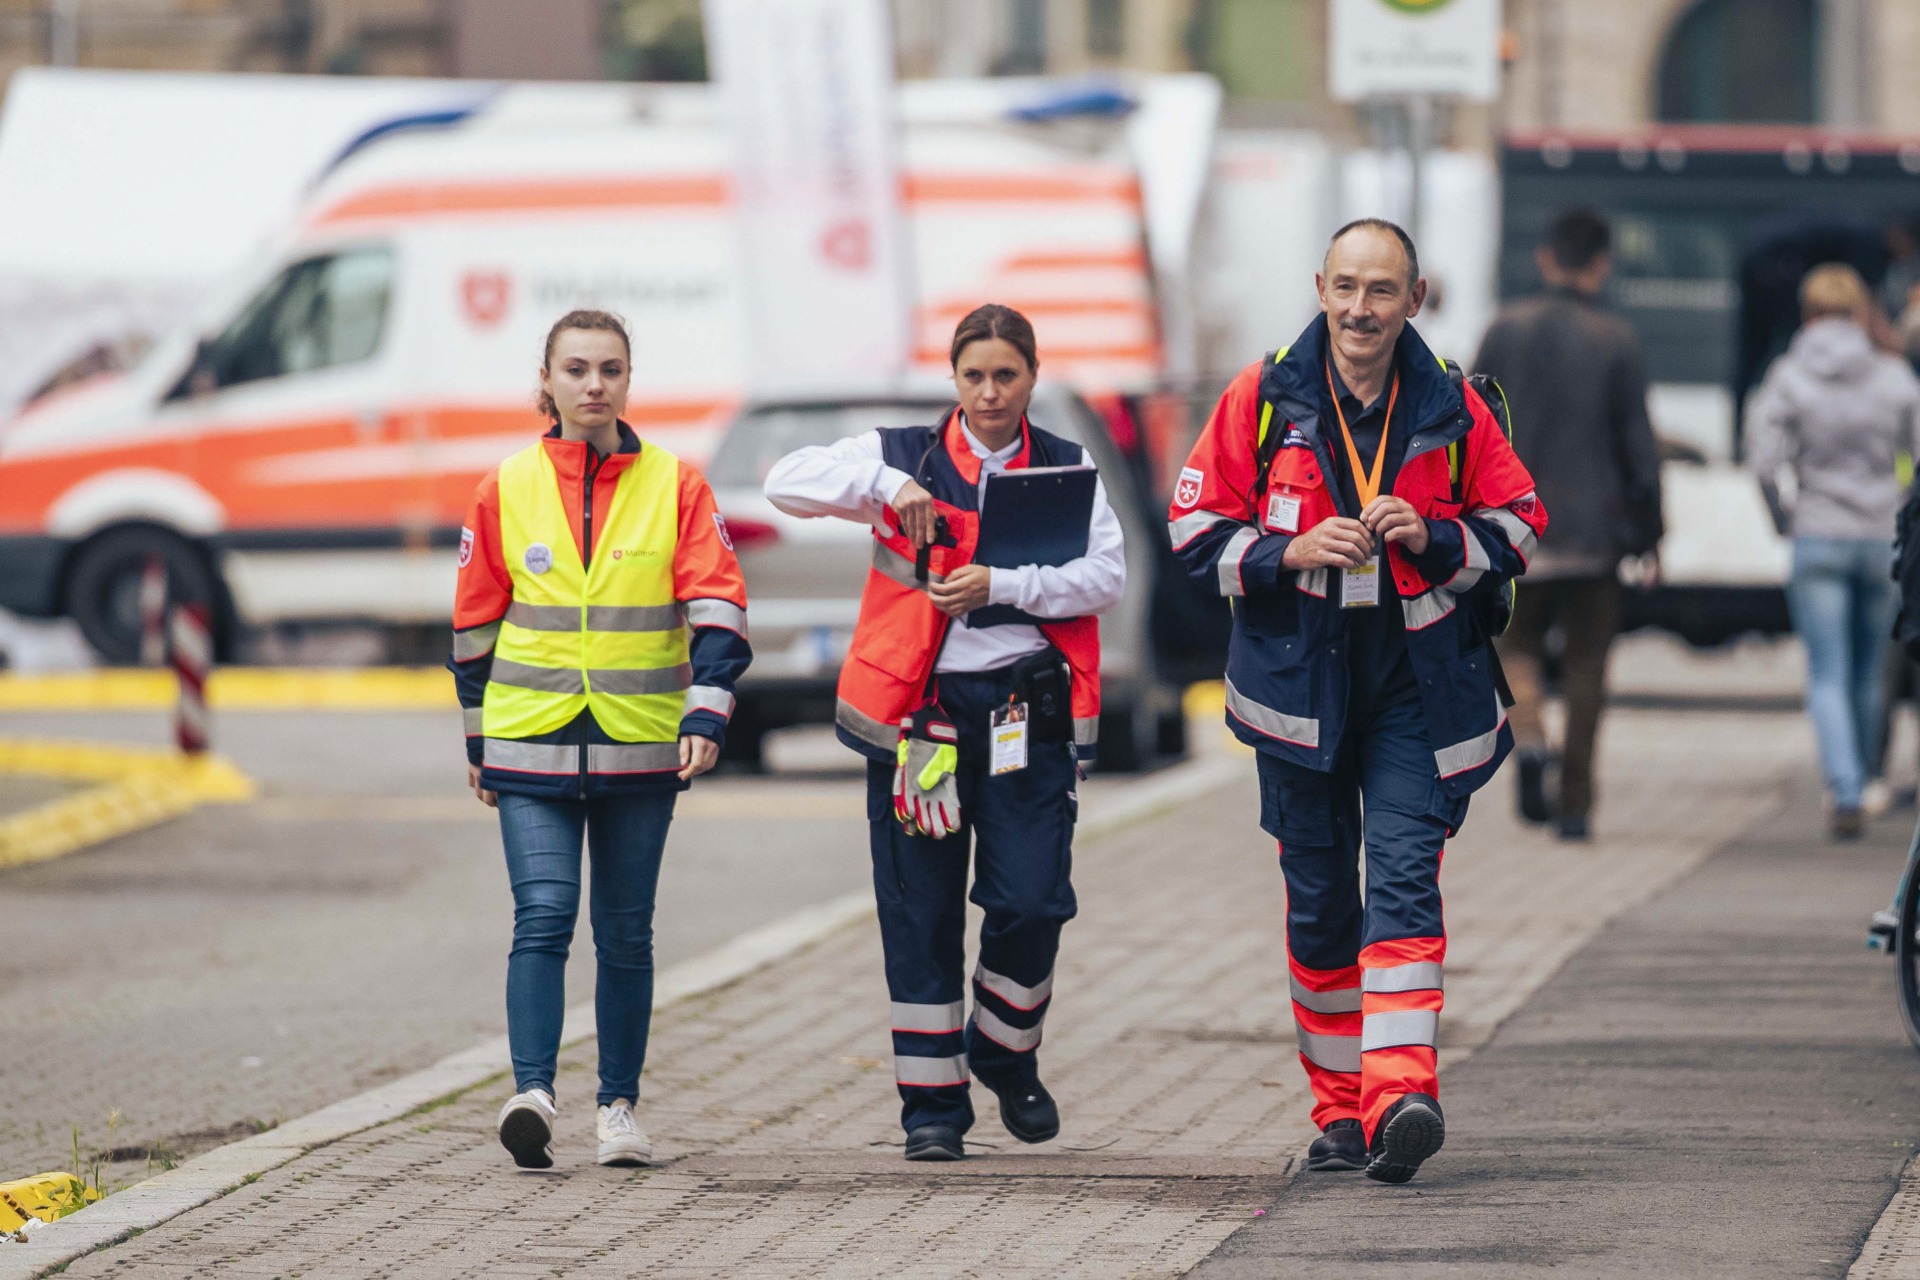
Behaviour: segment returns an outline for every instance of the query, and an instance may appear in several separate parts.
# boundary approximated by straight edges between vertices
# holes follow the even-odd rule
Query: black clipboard
[[[1009,569],[1029,565],[1058,566],[1086,556],[1097,478],[1097,469],[1084,464],[1062,467],[1028,468],[992,474],[987,478],[981,502],[980,534],[972,563]],[[988,605],[966,614],[965,623],[970,627],[1058,621],[1040,618],[1009,605]]]

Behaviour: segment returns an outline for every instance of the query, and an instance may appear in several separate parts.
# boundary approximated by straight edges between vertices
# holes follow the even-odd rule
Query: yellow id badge
[[[990,713],[990,775],[997,776],[1021,770],[1028,766],[1028,705],[1020,702],[1010,702]]]
[[[1377,555],[1358,566],[1342,569],[1341,608],[1377,607],[1380,597],[1380,559]]]

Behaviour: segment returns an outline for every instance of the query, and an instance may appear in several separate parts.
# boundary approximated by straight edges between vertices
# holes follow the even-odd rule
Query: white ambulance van
[[[34,404],[0,433],[0,607],[28,617],[71,616],[106,661],[135,661],[139,646],[139,574],[153,556],[165,561],[176,597],[213,601],[224,631],[285,621],[443,622],[450,617],[458,530],[477,479],[542,429],[533,407],[542,338],[555,318],[582,305],[619,311],[631,325],[635,374],[629,419],[641,434],[699,463],[748,385],[724,144],[706,89],[509,87],[464,121],[389,132],[345,156],[321,177],[283,242],[128,374],[80,384]],[[911,85],[903,89],[904,196],[916,276],[917,378],[944,372],[947,336],[966,309],[991,299],[1027,310],[1040,330],[1050,375],[1091,390],[1145,389],[1162,363],[1138,178],[1117,128],[1025,126],[1000,115],[957,116]]]

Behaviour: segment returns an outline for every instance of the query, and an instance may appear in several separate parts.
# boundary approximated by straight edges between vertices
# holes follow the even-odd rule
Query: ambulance
[[[631,325],[635,378],[627,417],[642,435],[698,463],[740,406],[749,380],[724,139],[708,89],[650,86],[506,87],[474,111],[391,122],[330,166],[276,245],[128,373],[76,384],[33,404],[0,432],[0,607],[28,617],[70,616],[106,662],[138,660],[141,573],[156,558],[166,567],[174,597],[212,603],[223,649],[244,629],[291,622],[443,623],[450,617],[459,529],[480,476],[543,429],[533,407],[541,345],[551,321],[576,306],[614,309]],[[983,300],[1026,310],[1041,332],[1050,376],[1089,391],[1145,390],[1162,376],[1162,350],[1140,177],[1117,124],[1025,124],[1002,111],[960,110],[934,85],[902,88],[903,198],[914,273],[915,386],[937,385],[954,321]]]

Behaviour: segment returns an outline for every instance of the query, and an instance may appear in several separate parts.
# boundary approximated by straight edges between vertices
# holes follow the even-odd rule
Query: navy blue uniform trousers
[[[905,1129],[943,1123],[967,1131],[974,1119],[969,1086],[971,1075],[999,1091],[1037,1079],[1037,1050],[1050,1001],[1060,928],[1077,913],[1071,882],[1071,838],[1077,810],[1076,771],[1070,743],[1030,743],[1027,768],[997,776],[989,775],[988,714],[1008,701],[1013,682],[1006,671],[940,674],[936,694],[956,728],[961,829],[941,840],[906,834],[893,814],[894,766],[871,760],[868,773],[870,843],[891,1008],[892,1040]],[[970,854],[974,870],[971,900],[985,912],[973,985],[973,1015],[965,1016],[964,934]]]

